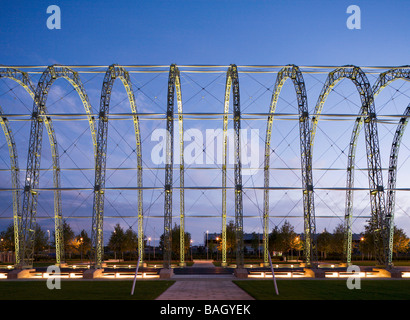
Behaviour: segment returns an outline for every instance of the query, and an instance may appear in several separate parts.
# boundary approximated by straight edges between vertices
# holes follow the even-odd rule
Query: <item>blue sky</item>
[[[395,66],[409,64],[409,1],[291,1],[233,0],[102,1],[11,1],[5,0],[1,2],[0,18],[0,65],[50,65],[55,63],[70,65],[108,65],[115,63],[126,65],[167,65],[174,63],[181,65],[203,64],[226,65],[233,63],[240,65],[322,65]],[[218,231],[220,227],[211,220],[192,219],[187,222],[187,231],[191,232],[195,241],[200,242],[205,230]],[[87,82],[86,88],[93,106],[97,110],[102,79],[85,75],[82,80]],[[346,10],[353,3],[361,8],[361,30],[349,30],[346,26],[347,15]],[[47,6],[55,4],[61,8],[61,30],[49,30],[45,24],[49,16],[46,12]],[[276,135],[295,144],[290,156],[281,162],[294,161],[298,151],[298,132],[295,128],[290,136],[277,129]],[[56,110],[63,110],[64,105],[58,105],[58,96],[69,92],[69,86],[59,83],[53,90]],[[210,205],[215,194],[202,195],[198,205],[203,205],[210,212],[221,204]],[[78,206],[90,215],[90,198],[78,196]],[[318,79],[306,77],[308,85],[318,92],[321,88]],[[163,87],[166,76],[152,82],[148,89],[156,93],[156,85]],[[75,125],[63,128],[79,132],[72,138],[77,138],[87,127]],[[204,183],[208,177],[203,173],[191,173],[191,183],[195,184],[195,176]],[[71,144],[63,140],[69,135],[62,128],[57,134],[62,137],[60,149]],[[156,238],[162,233],[160,219],[154,219]],[[68,167],[73,166],[78,150],[74,150],[70,159],[63,163]],[[20,165],[24,168],[26,151],[22,141]],[[358,195],[359,207],[366,209],[365,203],[368,197]],[[114,140],[121,141],[121,127],[113,130]],[[294,214],[292,207],[300,208],[301,204],[290,202],[290,208],[280,210]],[[355,91],[350,85],[339,88],[345,95]],[[194,93],[195,82],[186,74],[183,82],[191,85]],[[128,154],[126,150],[119,151],[112,147],[112,153],[120,157]],[[271,87],[274,83],[274,75],[261,81]],[[107,211],[117,205],[116,195],[111,198]],[[216,90],[223,90],[224,76],[217,81]],[[318,94],[311,93],[310,108],[314,107]],[[266,95],[261,112],[265,112],[271,96]],[[160,200],[155,208],[157,214],[161,214],[164,205]],[[78,98],[69,94],[70,104],[78,106]],[[80,135],[83,146],[89,144],[88,135]],[[120,92],[114,102],[120,105],[125,92]],[[150,199],[155,199],[155,194],[144,196],[147,208]],[[7,146],[1,149],[6,168]],[[339,201],[338,212],[343,214],[343,196]],[[325,227],[332,229],[335,224],[320,224],[319,232]],[[27,141],[27,125],[19,138]],[[82,219],[74,227],[78,233],[84,224]],[[324,165],[320,161],[330,155],[322,152],[317,166]],[[125,219],[119,219],[124,226],[135,225],[135,220],[124,223]],[[92,173],[86,173],[85,184],[93,180]],[[335,128],[333,140],[338,140],[340,133]],[[301,233],[302,220],[297,223],[297,231]],[[242,83],[255,83],[244,76]],[[296,99],[286,97],[288,106]],[[352,97],[351,104],[358,103],[358,97]],[[106,231],[111,230],[112,222],[107,222]],[[408,204],[402,204],[402,212],[407,211]],[[65,212],[81,211],[67,207]],[[300,197],[298,192],[289,197],[294,199]],[[118,176],[117,185],[121,185],[122,176]],[[156,181],[154,175],[144,181]],[[338,176],[339,182],[342,187],[345,181]],[[257,226],[247,231],[260,231]],[[212,79],[207,78],[202,83],[208,84]],[[284,103],[282,112],[289,111]],[[149,231],[152,235],[154,227],[148,226]],[[397,112],[402,112],[404,107],[397,107]],[[199,195],[191,193],[191,197],[197,199]],[[335,99],[334,104],[346,103]],[[391,134],[393,126],[385,131]],[[126,203],[134,196],[129,194]],[[288,202],[278,205],[285,208]],[[2,92],[7,91],[7,86],[3,86]],[[160,94],[164,100],[166,91]],[[47,168],[47,156],[43,162]],[[75,180],[74,174],[67,180]],[[404,222],[410,217],[403,215]],[[148,131],[154,127],[147,124]],[[189,96],[186,89],[183,97]],[[407,101],[404,94],[400,99]],[[408,90],[408,86],[398,88]],[[5,178],[9,173],[1,173]],[[327,200],[322,199],[322,207]],[[124,133],[131,133],[124,128]],[[339,168],[345,163],[338,163]],[[178,205],[173,209],[178,212]],[[293,184],[299,183],[297,178]],[[408,234],[410,229],[406,223]]]
[[[209,0],[123,1],[2,1],[0,32],[2,46],[1,59],[3,64],[49,64],[54,62],[76,64],[171,64],[264,64],[333,65],[349,64],[364,65],[398,65],[407,63],[409,35],[408,13],[410,8],[408,1],[320,1]],[[352,4],[360,5],[362,21],[361,30],[349,30],[346,26],[347,17],[346,8]],[[61,10],[61,30],[48,30],[46,26],[47,15],[46,10],[50,4],[57,4]]]

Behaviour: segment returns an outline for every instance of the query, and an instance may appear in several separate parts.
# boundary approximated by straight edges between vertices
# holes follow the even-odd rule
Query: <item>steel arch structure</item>
[[[367,93],[368,99],[361,96],[362,102],[371,101],[370,106],[372,106],[373,111],[369,109],[367,121],[363,119],[367,112],[362,108],[354,124],[349,149],[349,161],[347,171],[347,188],[346,203],[345,226],[346,231],[345,236],[345,252],[347,265],[351,263],[352,240],[351,221],[353,206],[354,167],[354,162],[358,137],[363,121],[367,124],[375,120],[376,112],[374,105],[374,100],[377,95],[392,82],[398,79],[409,79],[409,67],[402,67],[400,68],[394,68],[380,74],[373,86],[371,92]],[[365,133],[369,134],[374,139],[373,147],[374,151],[377,151],[376,157],[370,153],[370,157],[375,161],[377,156],[379,163],[378,168],[370,167],[368,162],[370,188],[373,190],[370,194],[372,207],[372,215],[376,221],[373,221],[374,228],[380,232],[376,239],[376,251],[379,263],[391,267],[391,258],[392,245],[386,245],[390,242],[389,238],[390,236],[392,242],[393,234],[389,235],[388,232],[393,221],[386,209],[389,205],[384,202],[384,194],[380,195],[384,190],[381,177],[381,171],[380,158],[378,146],[378,136],[376,140],[374,138],[374,132],[371,127]],[[379,181],[375,185],[374,176],[378,177]],[[365,144],[369,145],[368,137]],[[367,150],[368,158],[369,161],[369,150]],[[370,172],[374,173],[371,176]]]
[[[409,105],[405,111],[402,118],[399,120],[393,140],[389,160],[389,166],[388,177],[385,221],[383,222],[384,228],[384,232],[383,236],[387,245],[384,247],[387,252],[385,252],[386,266],[390,268],[393,267],[392,259],[393,251],[394,215],[395,198],[396,192],[395,192],[397,173],[397,166],[398,156],[401,140],[408,122],[409,111]],[[402,66],[402,67],[390,69],[380,74],[372,89],[374,98],[385,88],[394,81],[400,79],[410,81],[410,66]]]
[[[20,264],[19,255],[19,227],[21,215],[20,208],[20,192],[19,167],[17,150],[15,141],[14,136],[8,121],[7,117],[3,117],[4,112],[0,106],[0,124],[4,133],[8,147],[9,153],[10,162],[11,180],[13,189],[12,193],[13,209],[13,215],[14,237],[15,250],[16,264]]]
[[[112,90],[116,79],[120,79],[126,91],[132,114],[135,135],[136,147],[135,152],[137,156],[137,175],[138,197],[138,252],[139,260],[143,261],[144,246],[143,237],[144,239],[143,228],[143,207],[142,172],[143,168],[142,163],[141,139],[138,112],[133,89],[129,74],[124,67],[116,65],[112,65],[107,69],[103,82],[100,103],[97,139],[97,149],[95,163],[95,177],[94,192],[93,211],[91,241],[92,239],[92,256],[94,260],[94,268],[98,269],[102,267],[104,245],[103,247],[103,229],[104,207],[104,197],[106,177],[106,164],[108,129],[108,117]]]
[[[372,212],[372,221],[375,230],[382,229],[385,210],[385,203],[379,145],[376,120],[376,112],[374,104],[374,98],[372,89],[366,75],[359,67],[353,66],[343,66],[330,72],[324,85],[315,108],[315,115],[312,119],[312,149],[315,134],[319,118],[326,100],[328,96],[336,84],[343,79],[350,79],[354,84],[360,96],[361,104],[359,115],[356,120],[349,146],[348,164],[347,169],[345,226],[345,247],[346,261],[349,265],[351,262],[352,238],[351,223],[353,204],[354,173],[355,161],[356,147],[361,125],[364,120],[365,124],[366,146],[369,185],[371,190],[370,197]],[[380,262],[384,261],[380,251],[377,256]],[[376,248],[380,248],[381,244],[376,240]]]
[[[35,226],[38,194],[35,189],[38,187],[41,156],[43,124],[45,124],[51,147],[53,167],[54,199],[55,235],[57,264],[61,264],[64,257],[63,230],[62,225],[61,196],[60,183],[60,170],[58,148],[55,132],[51,124],[51,120],[47,115],[46,102],[50,88],[57,79],[62,78],[66,79],[74,88],[81,99],[87,114],[91,114],[92,112],[88,97],[79,78],[78,73],[69,68],[62,66],[53,65],[48,67],[41,76],[35,91],[30,134],[26,176],[23,196],[21,234],[20,240],[21,244],[21,249],[20,267],[23,268],[31,267],[33,259],[34,247]],[[93,144],[95,148],[94,118],[90,115],[88,119],[93,139]]]
[[[15,264],[20,266],[20,243],[21,221],[20,184],[19,173],[20,169],[19,167],[17,150],[14,136],[8,121],[7,117],[3,116],[3,111],[0,107],[1,118],[0,123],[7,142],[9,152],[11,176],[12,185],[14,190],[12,194],[13,200],[13,219],[14,233],[15,255]],[[26,73],[14,68],[0,68],[0,78],[7,78],[13,80],[25,89],[30,96],[34,99],[34,89],[29,77]]]
[[[263,218],[264,238],[264,264],[268,265],[268,249],[269,217],[269,184],[270,150],[270,145],[273,121],[273,117],[281,90],[286,80],[291,79],[296,92],[298,104],[301,163],[302,182],[303,194],[305,248],[304,252],[306,264],[309,268],[317,263],[317,256],[315,242],[313,238],[316,228],[314,206],[314,198],[312,168],[311,143],[311,132],[309,120],[309,113],[307,99],[307,95],[302,73],[298,67],[294,65],[288,65],[280,70],[277,75],[276,81],[271,100],[267,125],[265,145],[264,170],[264,214]]]
[[[381,167],[375,101],[378,94],[391,83],[398,79],[410,80],[409,66],[396,67],[380,74],[371,88],[365,72],[361,68],[350,65],[336,68],[329,73],[316,105],[314,114],[310,122],[307,104],[307,95],[302,73],[297,66],[287,65],[278,72],[271,100],[266,131],[264,169],[264,209],[263,213],[264,251],[264,263],[268,261],[269,207],[269,180],[270,145],[276,106],[283,85],[290,77],[297,95],[304,211],[305,259],[307,266],[314,266],[317,258],[313,236],[316,228],[315,218],[312,158],[316,129],[327,97],[339,81],[346,78],[353,82],[360,96],[361,102],[360,110],[355,120],[350,142],[347,170],[345,225],[346,260],[349,264],[351,260],[352,235],[351,226],[353,202],[355,160],[357,140],[364,121],[366,150],[373,229],[379,233],[377,245],[379,262],[392,266],[393,227],[398,155],[401,141],[410,115],[410,104],[398,122],[390,153],[387,189],[384,189]],[[136,143],[138,183],[138,251],[141,262],[143,258],[143,245],[142,164],[141,143],[138,113],[128,71],[121,66],[111,65],[105,73],[100,103],[98,136],[88,97],[76,72],[65,66],[48,66],[42,75],[35,90],[27,74],[11,67],[0,68],[0,77],[12,79],[22,86],[34,99],[25,185],[23,190],[19,186],[16,144],[7,117],[0,108],[0,122],[8,144],[13,188],[13,214],[17,260],[20,267],[30,267],[33,255],[32,245],[34,233],[41,152],[43,123],[45,124],[50,143],[53,160],[54,210],[56,233],[57,263],[61,263],[64,255],[62,243],[60,170],[56,136],[46,105],[49,90],[56,79],[61,78],[68,80],[78,93],[87,113],[93,142],[95,161],[95,177],[92,231],[95,265],[98,269],[102,262],[102,241],[106,153],[107,145],[110,95],[116,78],[120,78],[127,92],[132,111]],[[171,249],[173,172],[174,168],[174,121],[178,118],[179,126],[180,164],[180,261],[183,266],[185,261],[184,154],[182,98],[180,72],[176,64],[169,67],[166,120],[167,124],[165,179],[164,226],[164,267],[170,267]],[[233,108],[235,174],[235,219],[237,250],[236,254],[238,267],[243,266],[243,188],[242,184],[240,138],[241,118],[238,67],[230,64],[226,73],[223,121],[222,209],[222,264],[226,263],[226,192],[229,188],[226,181],[227,161],[227,135],[230,103],[232,99]],[[23,205],[20,209],[19,195],[23,193]],[[174,113],[175,97],[177,101],[178,115]],[[387,199],[383,193],[387,190]]]
[[[393,250],[394,224],[395,201],[396,193],[397,169],[399,150],[403,135],[408,123],[410,114],[410,103],[403,114],[403,117],[399,121],[395,133],[392,144],[389,160],[389,166],[387,188],[386,216],[386,220],[385,224],[388,241],[388,247],[387,266],[392,268],[393,264],[392,262]]]
[[[227,262],[226,255],[227,230],[226,225],[227,212],[226,207],[226,192],[227,182],[226,178],[227,162],[228,155],[227,150],[228,136],[227,138],[228,124],[228,116],[231,98],[231,89],[233,96],[233,118],[235,135],[234,138],[234,172],[235,194],[235,226],[236,258],[237,266],[240,268],[244,266],[244,261],[243,250],[244,246],[243,233],[243,201],[241,162],[240,125],[241,112],[240,109],[240,96],[238,70],[236,65],[230,65],[227,71],[226,76],[224,103],[223,128],[222,177],[222,265],[226,266]]]
[[[166,127],[167,133],[166,137],[165,170],[165,180],[164,191],[165,195],[164,206],[164,235],[163,262],[164,268],[171,268],[171,255],[172,251],[171,247],[172,239],[172,202],[173,180],[174,148],[174,105],[176,94],[179,128],[180,162],[180,262],[183,266],[185,262],[185,236],[184,179],[184,155],[183,151],[184,147],[183,132],[183,118],[182,114],[183,110],[182,101],[180,74],[178,67],[173,63],[169,69],[167,98],[166,121]]]

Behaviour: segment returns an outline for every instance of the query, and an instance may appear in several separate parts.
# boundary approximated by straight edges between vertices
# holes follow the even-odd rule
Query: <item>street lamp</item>
[[[191,246],[191,261],[193,261],[192,248],[193,244],[193,240],[191,238],[190,242]]]

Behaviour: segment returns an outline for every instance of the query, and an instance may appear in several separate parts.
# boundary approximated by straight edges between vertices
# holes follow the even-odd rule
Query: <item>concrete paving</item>
[[[237,286],[231,281],[236,278],[232,275],[221,274],[219,275],[174,275],[171,280],[177,280],[174,284],[158,297],[156,300],[254,300],[251,296]],[[211,261],[195,261],[193,268],[215,268]]]
[[[254,300],[251,296],[237,286],[230,280],[209,281],[209,280],[200,279],[196,281],[182,280],[177,281],[155,300]]]

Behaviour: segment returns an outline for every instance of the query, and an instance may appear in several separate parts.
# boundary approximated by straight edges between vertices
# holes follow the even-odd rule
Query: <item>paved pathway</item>
[[[231,280],[211,281],[202,279],[197,281],[183,280],[178,280],[169,288],[155,300],[253,300],[253,298],[237,286]]]
[[[156,300],[254,300],[251,296],[234,284],[232,280],[236,278],[232,275],[221,274],[223,275],[175,275],[171,278],[177,281],[169,288],[159,296]],[[202,268],[206,267],[215,268],[211,261],[195,261],[193,268],[199,267]]]

